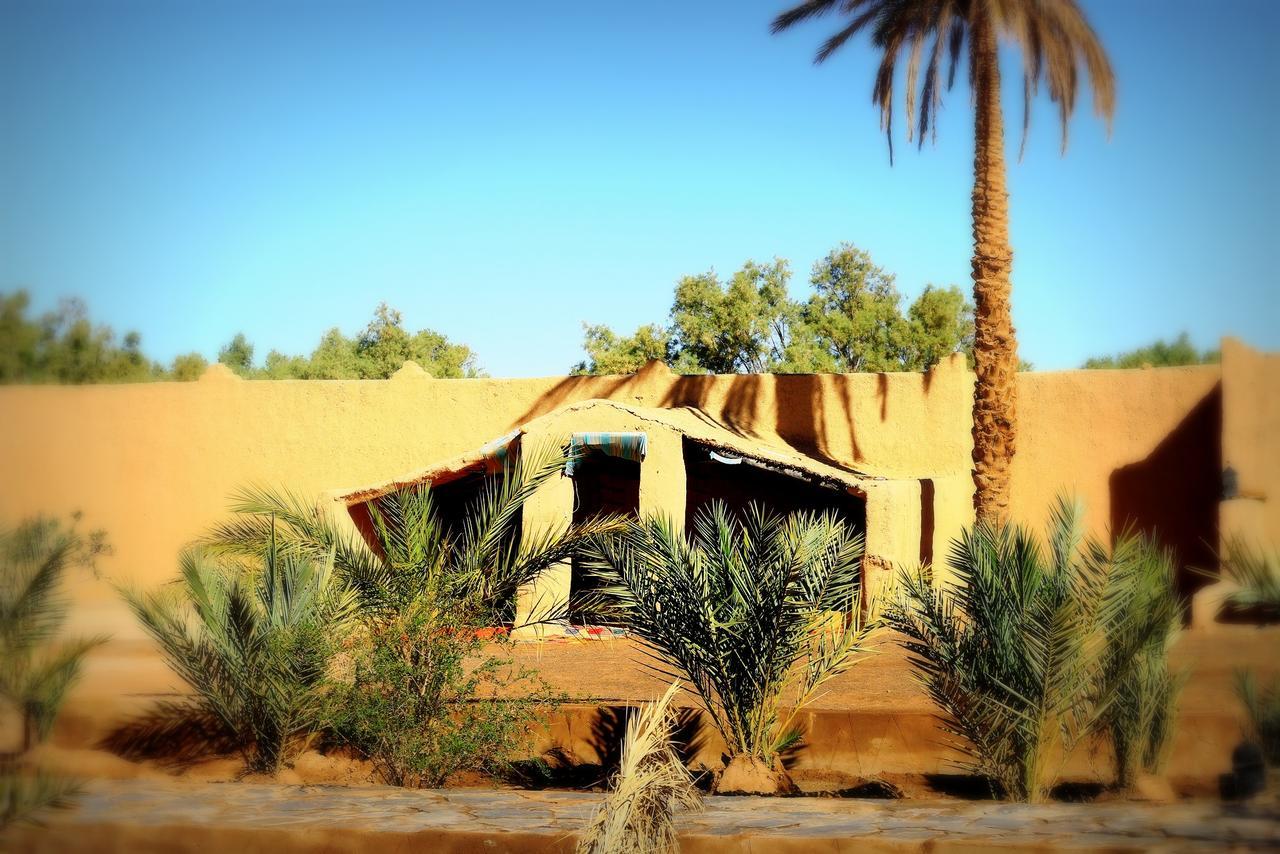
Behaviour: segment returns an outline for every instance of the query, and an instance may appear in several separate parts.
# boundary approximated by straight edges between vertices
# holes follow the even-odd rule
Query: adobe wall
[[[1261,531],[1271,543],[1280,545],[1280,354],[1261,353],[1232,338],[1223,341],[1223,464],[1235,473],[1235,492],[1225,496],[1222,506],[1222,538],[1226,540],[1237,533],[1246,537]]]
[[[955,361],[929,374],[677,377],[656,364],[631,377],[438,380],[407,371],[387,381],[242,381],[214,369],[200,382],[76,387],[0,387],[0,519],[9,521],[37,513],[84,513],[84,528],[105,528],[116,552],[100,564],[104,578],[77,583],[78,629],[139,636],[107,581],[153,585],[173,577],[177,549],[224,515],[228,494],[245,483],[284,485],[304,495],[379,483],[469,450],[561,405],[602,397],[640,406],[697,406],[742,435],[792,447],[831,463],[917,480],[884,493],[884,503],[904,555],[945,555],[946,543],[970,519],[969,412],[972,377]],[[1020,445],[1014,468],[1016,513],[1038,525],[1054,492],[1070,486],[1088,502],[1091,524],[1100,530],[1145,493],[1160,495],[1162,471],[1214,464],[1219,444],[1210,433],[1223,408],[1212,401],[1224,375],[1217,367],[1183,369],[1029,374],[1020,375]],[[1239,452],[1262,487],[1279,493],[1274,440],[1275,398],[1255,417],[1246,396],[1229,396],[1227,423],[1262,441],[1262,448]],[[1261,357],[1236,384],[1273,383],[1280,372],[1276,357]],[[660,495],[663,484],[645,484],[646,493]]]
[[[1048,510],[1058,493],[1073,495],[1085,504],[1091,532],[1101,537],[1130,527],[1156,534],[1176,551],[1181,568],[1180,585],[1185,594],[1206,582],[1186,567],[1214,568],[1221,478],[1222,373],[1218,366],[1180,368],[1036,373],[1019,375],[1019,439],[1012,472],[1014,517],[1042,531]]]

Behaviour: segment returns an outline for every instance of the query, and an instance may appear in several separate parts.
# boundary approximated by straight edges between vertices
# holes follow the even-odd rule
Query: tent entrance
[[[610,455],[598,449],[587,449],[575,463],[573,474],[574,488],[573,523],[580,524],[601,515],[620,515],[638,519],[639,509],[640,465],[638,461]],[[598,600],[601,581],[588,572],[581,559],[575,555],[572,562],[569,600],[570,622],[575,624],[600,623],[601,619],[591,613],[593,603]]]

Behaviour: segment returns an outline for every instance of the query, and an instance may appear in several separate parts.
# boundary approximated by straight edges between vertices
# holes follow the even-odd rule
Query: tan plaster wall
[[[1113,520],[1112,477],[1119,469],[1146,461],[1180,427],[1196,406],[1211,396],[1222,378],[1218,366],[1180,368],[1026,373],[1019,374],[1018,444],[1012,472],[1015,519],[1040,527],[1046,511],[1058,493],[1064,490],[1085,502],[1092,531],[1102,534]],[[1179,498],[1172,493],[1164,498],[1171,503]]]
[[[741,435],[792,447],[837,465],[857,467],[913,482],[886,487],[868,537],[898,561],[928,553],[944,558],[949,539],[970,521],[969,414],[972,376],[956,361],[930,374],[676,377],[658,363],[631,377],[439,380],[408,374],[387,381],[244,381],[215,375],[199,382],[80,387],[0,387],[0,519],[82,510],[85,527],[106,529],[116,553],[101,564],[105,580],[78,584],[78,628],[138,636],[106,580],[154,585],[173,576],[177,550],[224,514],[227,496],[242,483],[283,484],[305,495],[378,483],[466,452],[568,402],[604,397],[639,406],[697,406]],[[1089,504],[1091,524],[1101,530],[1111,521],[1114,472],[1149,459],[1220,382],[1218,367],[1159,370],[1025,374],[1020,377],[1020,444],[1014,467],[1016,514],[1039,525],[1048,502],[1063,486],[1073,488]],[[679,442],[656,439],[642,475],[642,505],[681,511]],[[1226,422],[1263,440],[1257,478],[1273,494],[1280,494],[1275,464],[1275,395],[1262,415],[1252,423],[1245,413]],[[1280,372],[1275,356],[1254,365],[1255,383],[1273,383]],[[628,429],[619,422],[618,428],[563,425],[568,429]]]
[[[1268,541],[1274,547],[1280,547],[1280,354],[1259,353],[1234,339],[1224,339],[1222,348],[1223,390],[1223,464],[1235,470],[1238,480],[1238,497],[1223,502],[1223,539],[1237,533]]]

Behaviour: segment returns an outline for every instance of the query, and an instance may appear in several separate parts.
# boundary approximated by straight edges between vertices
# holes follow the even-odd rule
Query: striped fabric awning
[[[512,445],[521,436],[521,431],[517,429],[505,435],[488,443],[480,448],[478,453],[484,462],[484,469],[487,474],[493,474],[502,472],[509,457]]]
[[[647,454],[647,434],[643,432],[593,432],[591,433],[573,433],[570,443],[570,459],[565,468],[565,474],[573,476],[575,460],[586,454],[590,450],[597,450],[607,455],[641,463]]]

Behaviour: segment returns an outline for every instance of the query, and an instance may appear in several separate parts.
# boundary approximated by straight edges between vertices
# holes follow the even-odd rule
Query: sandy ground
[[[422,851],[462,854],[541,851],[570,853],[601,798],[597,795],[574,792],[425,791],[273,785],[225,785],[134,782],[90,785],[78,809],[49,817],[46,827],[17,827],[0,842],[5,851],[39,854],[157,851],[173,853],[231,851],[237,854],[351,854]],[[853,852],[901,852],[1054,851],[1099,852],[1273,850],[1280,845],[1280,826],[1274,804],[1224,805],[1205,802],[1156,805],[1126,803],[1029,805],[989,802],[927,801],[896,802],[822,798],[708,797],[699,812],[680,814],[676,820],[682,851],[692,854],[849,854]]]

